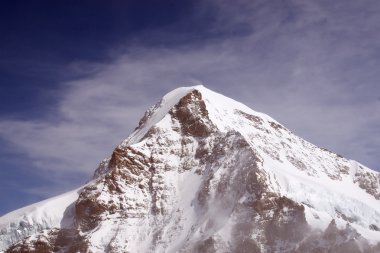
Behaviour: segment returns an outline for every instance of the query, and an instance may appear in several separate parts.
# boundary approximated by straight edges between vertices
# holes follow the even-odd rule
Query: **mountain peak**
[[[194,108],[189,108],[189,113],[194,116],[199,113],[204,114],[196,116],[199,118],[202,117],[208,116],[210,121],[221,131],[228,131],[233,129],[232,125],[236,122],[236,117],[244,116],[252,120],[272,122],[272,125],[280,126],[279,123],[267,115],[255,111],[243,104],[209,89],[202,85],[195,85],[197,86],[183,87],[175,89],[168,93],[155,105],[146,111],[138,126],[132,134],[123,144],[128,145],[137,142],[148,132],[150,128],[161,121],[164,117],[172,112],[177,105],[183,107],[192,104],[197,104],[203,108],[203,110],[193,111]]]
[[[26,208],[0,219],[0,250],[18,241],[23,240],[9,248],[8,253],[42,246],[46,249],[57,249],[70,252],[275,252],[363,252],[368,249],[375,253],[380,247],[380,174],[360,164],[318,147],[298,137],[272,118],[262,113],[257,112],[238,102],[199,85],[174,89],[147,111],[134,132],[113,151],[112,156],[104,160],[96,171],[94,179],[78,191],[66,194],[59,215],[52,216],[47,209],[58,205],[60,197]]]

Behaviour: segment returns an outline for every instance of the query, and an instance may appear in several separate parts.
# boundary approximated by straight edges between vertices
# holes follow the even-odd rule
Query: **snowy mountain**
[[[135,131],[114,150],[112,156],[101,163],[90,182],[81,188],[65,194],[12,212],[0,218],[0,251],[13,252],[219,252],[380,252],[380,174],[358,163],[324,149],[319,148],[296,136],[282,125],[267,115],[256,112],[242,104],[201,86],[177,88],[163,97],[161,101],[147,111]]]

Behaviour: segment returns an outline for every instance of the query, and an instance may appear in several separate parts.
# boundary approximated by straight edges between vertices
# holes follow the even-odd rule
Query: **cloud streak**
[[[377,169],[380,161],[376,154],[380,147],[380,96],[378,86],[379,75],[380,35],[380,5],[374,1],[290,1],[283,2],[270,1],[239,1],[233,4],[229,1],[210,1],[198,7],[198,11],[212,8],[215,18],[209,30],[218,36],[171,47],[130,46],[109,50],[114,60],[105,64],[76,62],[68,67],[68,71],[85,76],[61,84],[61,96],[57,106],[47,118],[34,121],[12,120],[0,120],[0,136],[12,144],[14,148],[23,153],[41,171],[47,171],[58,182],[69,174],[77,174],[85,178],[90,176],[100,160],[109,155],[113,148],[132,131],[145,110],[167,92],[179,86],[191,85],[192,80],[199,80],[208,87],[242,102],[254,109],[271,115],[299,135],[318,145],[323,146]],[[171,38],[172,34],[166,30],[154,31],[157,36]]]

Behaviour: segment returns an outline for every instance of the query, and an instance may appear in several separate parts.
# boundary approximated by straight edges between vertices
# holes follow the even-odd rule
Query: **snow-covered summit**
[[[324,149],[319,148],[296,136],[282,125],[267,115],[257,112],[238,102],[201,86],[177,88],[166,95],[154,106],[147,111],[134,132],[115,149],[111,157],[104,160],[95,173],[94,180],[80,190],[79,196],[71,206],[73,216],[62,214],[66,224],[71,224],[63,228],[53,222],[34,235],[11,247],[8,252],[17,252],[24,248],[30,249],[42,246],[51,251],[88,252],[310,252],[314,250],[321,252],[376,252],[380,247],[380,175],[360,164]],[[0,229],[7,227],[13,218],[19,223],[18,215],[0,217]],[[10,238],[12,233],[20,229],[16,223],[15,230],[1,230],[3,238]],[[25,226],[34,227],[39,225],[27,221]]]
[[[230,130],[235,121],[235,112],[236,110],[247,114],[256,115],[263,118],[274,121],[273,119],[266,115],[255,111],[243,104],[223,95],[206,88],[202,85],[195,85],[197,86],[181,87],[174,90],[165,95],[156,105],[150,108],[140,122],[142,128],[138,128],[125,142],[125,144],[131,144],[140,140],[150,128],[162,120],[177,103],[184,97],[194,91],[201,93],[201,99],[205,102],[210,119],[215,123],[219,130],[224,131]]]

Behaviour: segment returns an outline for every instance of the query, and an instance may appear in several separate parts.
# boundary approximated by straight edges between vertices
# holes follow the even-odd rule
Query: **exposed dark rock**
[[[213,132],[215,127],[211,121],[208,117],[208,112],[205,103],[202,99],[202,94],[198,90],[194,90],[188,94],[181,99],[178,103],[170,112],[173,118],[178,119],[181,125],[182,133],[192,136],[197,137],[205,137],[209,135]]]
[[[263,119],[257,116],[245,113],[245,112],[238,110],[234,111],[239,114],[240,115],[241,115],[252,122],[256,125],[262,125],[263,123]]]
[[[357,172],[355,176],[354,182],[356,183],[357,182],[360,188],[364,189],[366,192],[372,195],[377,199],[380,200],[380,175],[374,175],[374,173],[368,172],[364,172],[362,167],[362,170]]]
[[[83,237],[79,235],[78,230],[72,229],[52,229],[43,235],[39,235],[34,239],[27,238],[27,239],[10,247],[5,253],[48,253],[57,252],[68,253],[87,252],[88,247],[88,243]]]
[[[372,230],[375,231],[380,231],[380,228],[374,224],[372,224],[368,227]]]

